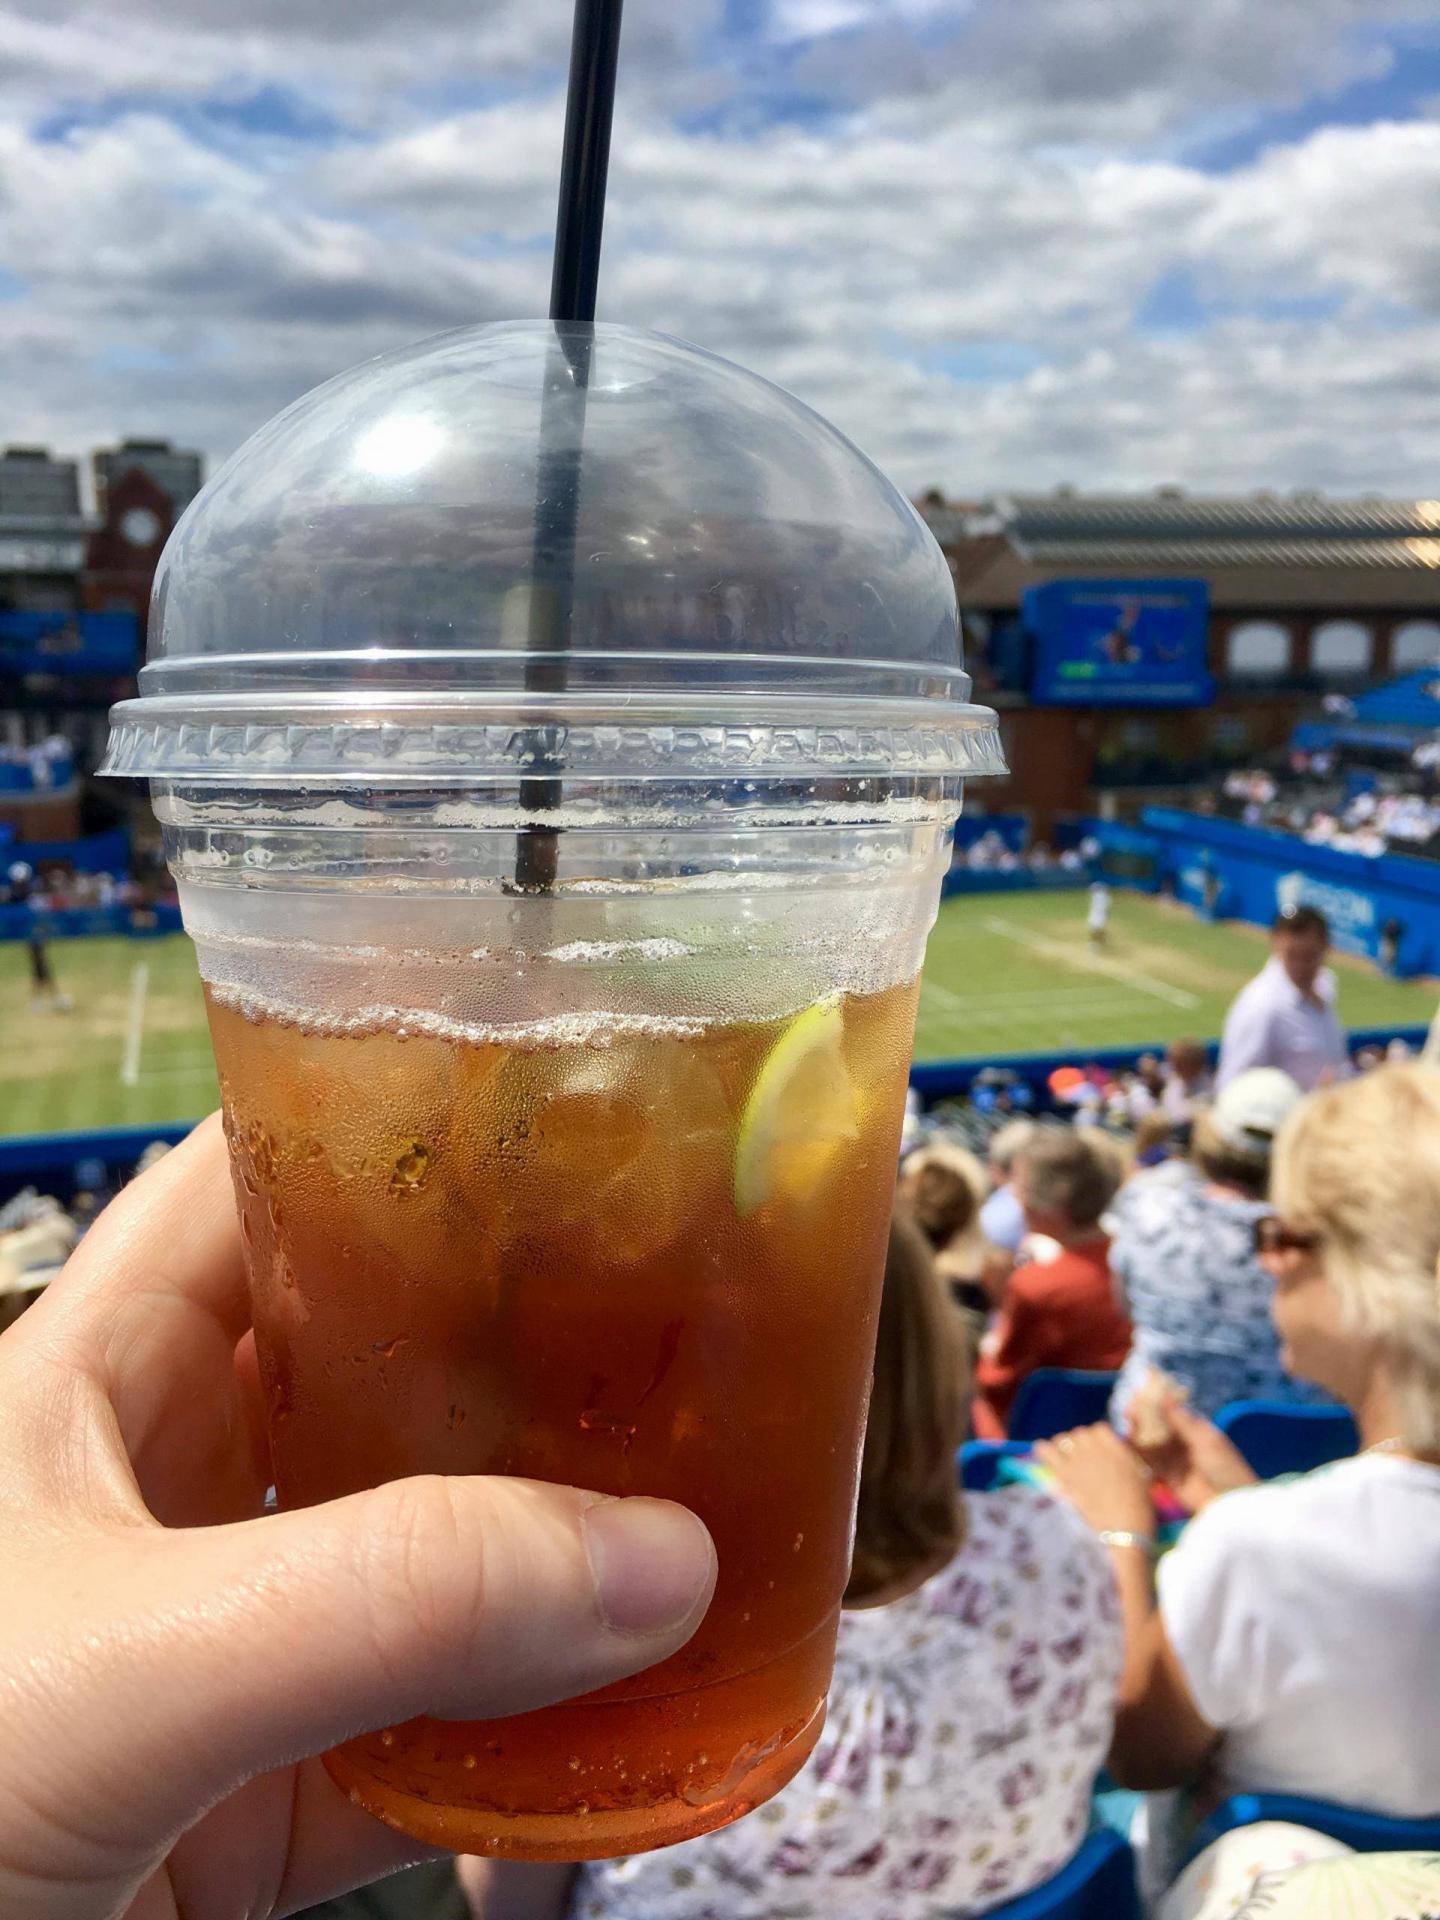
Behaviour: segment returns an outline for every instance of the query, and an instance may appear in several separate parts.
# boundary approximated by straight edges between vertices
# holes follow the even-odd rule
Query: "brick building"
[[[990,810],[1027,809],[1043,835],[1057,816],[1158,797],[1230,764],[1247,764],[1284,745],[1297,719],[1326,693],[1350,693],[1387,676],[1440,659],[1440,500],[1332,499],[1316,493],[1203,496],[1168,488],[1151,495],[1089,495],[1065,488],[1048,495],[1010,495],[966,505],[928,496],[918,504],[951,561],[966,634],[966,655],[980,694],[999,708],[1012,773],[1008,782],[988,782],[977,799]],[[1045,707],[1031,704],[1021,604],[1026,588],[1051,581],[1119,578],[1204,578],[1210,593],[1209,659],[1218,689],[1213,706],[1180,710]]]
[[[135,691],[133,673],[86,671],[85,615],[124,616],[134,622],[135,657],[142,655],[153,573],[173,525],[202,482],[201,457],[159,440],[128,440],[92,455],[93,510],[82,499],[79,463],[37,447],[12,446],[0,453],[0,747],[18,753],[46,738],[60,736],[72,746],[77,777],[60,787],[30,792],[0,791],[0,818],[26,840],[68,838],[83,826],[84,777],[103,752],[108,707]],[[36,615],[50,624],[39,655],[30,632]]]

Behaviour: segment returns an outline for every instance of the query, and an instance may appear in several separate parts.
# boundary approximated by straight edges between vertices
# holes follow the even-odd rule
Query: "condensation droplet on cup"
[[[395,1742],[395,1736],[392,1730],[386,1729],[381,1732],[379,1737],[381,1746],[388,1748],[393,1746]]]
[[[467,1753],[462,1756],[461,1764],[463,1769],[469,1771],[475,1770],[478,1764],[476,1755]]]

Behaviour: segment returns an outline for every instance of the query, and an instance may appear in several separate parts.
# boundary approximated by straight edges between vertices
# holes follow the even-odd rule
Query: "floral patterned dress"
[[[664,1851],[585,1867],[571,1906],[571,1920],[920,1920],[983,1911],[1047,1879],[1076,1851],[1085,1833],[1092,1782],[1108,1747],[1122,1659],[1122,1636],[1112,1573],[1103,1549],[1078,1516],[1040,1490],[1019,1486],[967,1497],[969,1538],[949,1564],[913,1593],[885,1607],[844,1615],[825,1731],[807,1767],[775,1799],[729,1828]]]

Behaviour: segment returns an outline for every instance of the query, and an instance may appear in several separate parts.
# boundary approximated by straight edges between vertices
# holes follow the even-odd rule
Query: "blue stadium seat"
[[[1260,1479],[1307,1471],[1354,1454],[1358,1447],[1358,1434],[1353,1417],[1344,1407],[1310,1406],[1257,1399],[1232,1402],[1217,1413],[1214,1423],[1238,1449]]]
[[[965,1442],[959,1450],[958,1462],[961,1485],[966,1491],[979,1492],[992,1490],[1002,1461],[1007,1458],[1028,1455],[1031,1450],[1029,1443],[1021,1441],[991,1441],[978,1439]]]
[[[1109,1400],[1118,1376],[1112,1372],[1094,1372],[1075,1369],[1041,1368],[1030,1374],[1019,1387],[1008,1425],[1008,1437],[1013,1440],[1046,1439],[1073,1428],[1100,1422],[1107,1418]]]
[[[986,1912],[986,1920],[1140,1920],[1140,1908],[1136,1889],[1133,1854],[1122,1837],[1109,1829],[1090,1834],[1075,1857],[1044,1885]]]
[[[1360,1852],[1415,1851],[1429,1853],[1440,1853],[1440,1814],[1418,1819],[1400,1819],[1291,1795],[1246,1793],[1229,1798],[1209,1816],[1196,1833],[1190,1852],[1190,1858],[1229,1831],[1267,1821],[1283,1821],[1320,1831]]]

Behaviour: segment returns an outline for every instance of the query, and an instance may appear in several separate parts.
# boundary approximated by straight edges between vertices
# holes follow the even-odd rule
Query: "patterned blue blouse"
[[[1260,1397],[1315,1404],[1328,1396],[1284,1373],[1269,1312],[1272,1284],[1253,1251],[1253,1222],[1273,1210],[1267,1204],[1215,1190],[1192,1165],[1172,1161],[1129,1182],[1117,1200],[1110,1262],[1134,1325],[1134,1342],[1112,1397],[1110,1418],[1122,1429],[1128,1401],[1152,1367],[1158,1367],[1188,1391],[1192,1410],[1208,1418],[1234,1399]]]

